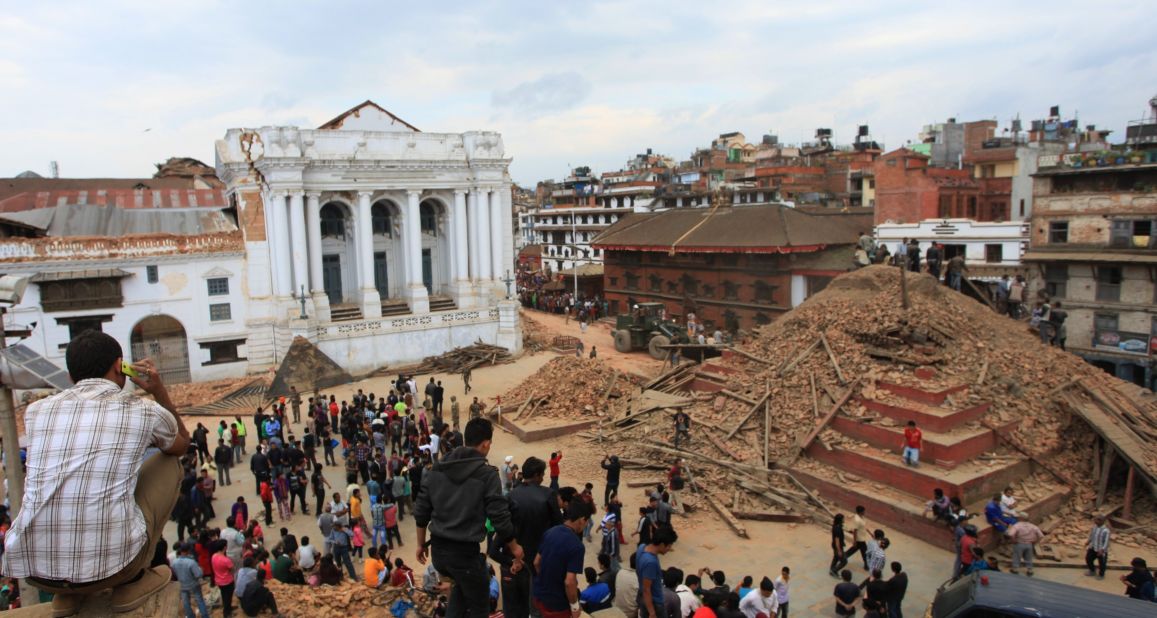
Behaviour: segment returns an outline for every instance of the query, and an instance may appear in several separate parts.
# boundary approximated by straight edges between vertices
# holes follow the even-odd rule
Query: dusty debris
[[[593,416],[609,416],[618,408],[619,400],[637,390],[637,378],[624,374],[604,363],[601,359],[579,358],[572,356],[559,356],[550,361],[516,387],[502,396],[504,413],[515,411],[515,421],[525,421],[532,417],[569,418],[576,419]]]

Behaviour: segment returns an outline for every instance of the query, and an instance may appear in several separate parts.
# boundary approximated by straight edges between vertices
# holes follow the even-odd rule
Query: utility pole
[[[902,299],[902,308],[905,310],[909,309],[909,302],[906,281],[906,273],[908,269],[908,258],[906,253],[904,253],[899,261],[900,269],[900,283]]]

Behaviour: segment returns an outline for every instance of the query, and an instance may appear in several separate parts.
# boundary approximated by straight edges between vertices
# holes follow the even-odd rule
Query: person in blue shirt
[[[587,588],[582,591],[580,595],[580,604],[585,612],[590,613],[611,607],[612,603],[612,596],[610,586],[605,582],[599,581],[598,574],[594,568],[590,567],[585,567],[584,574],[587,584]]]
[[[489,570],[489,592],[490,610],[492,614],[497,610],[500,591],[500,586],[499,581],[495,572],[494,568],[491,564],[488,568]]]
[[[1018,522],[1017,518],[1007,513],[1001,502],[1001,495],[996,493],[984,509],[986,519],[1000,534],[1004,534],[1008,527]]]
[[[544,533],[533,564],[535,574],[532,590],[532,601],[543,618],[578,618],[581,611],[578,583],[578,575],[583,572],[583,562],[586,548],[579,538],[592,514],[590,506],[580,500],[573,500],[567,505],[563,523],[550,528]]]
[[[663,583],[663,573],[660,562],[659,557],[669,552],[678,538],[676,532],[670,527],[662,526],[653,531],[650,543],[642,546],[637,550],[636,573],[639,583],[640,611],[640,618],[660,618],[659,612],[664,606]]]
[[[202,594],[201,581],[203,574],[202,570],[195,559],[190,556],[191,548],[189,544],[177,543],[177,555],[171,566],[180,584],[180,598],[185,618],[196,618],[192,608],[194,602],[200,613],[201,618],[209,618],[210,614]]]

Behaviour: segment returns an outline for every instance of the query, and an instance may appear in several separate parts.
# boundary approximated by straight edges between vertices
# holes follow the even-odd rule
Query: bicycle
[[[389,607],[393,613],[395,604],[399,601],[403,601],[408,604],[403,615],[407,615],[411,609],[419,618],[432,618],[436,615],[444,615],[444,606],[445,602],[440,585],[438,590],[429,590],[415,586],[412,574],[407,574],[405,587],[386,587],[378,594],[370,598],[370,604],[379,607]]]

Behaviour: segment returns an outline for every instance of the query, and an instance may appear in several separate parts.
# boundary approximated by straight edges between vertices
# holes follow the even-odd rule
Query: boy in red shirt
[[[563,455],[561,451],[556,452],[552,452],[549,461],[550,488],[556,492],[559,488],[559,478],[560,474],[559,463]]]
[[[907,427],[904,431],[903,460],[906,465],[917,467],[919,464],[919,452],[922,447],[922,433],[916,426],[916,422],[911,420],[907,422]]]

